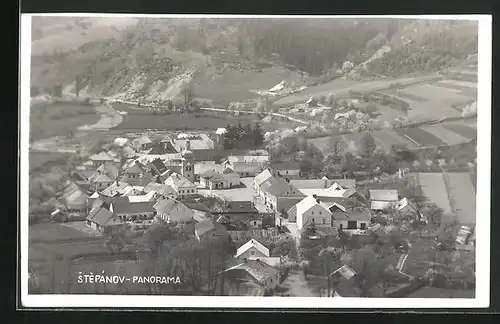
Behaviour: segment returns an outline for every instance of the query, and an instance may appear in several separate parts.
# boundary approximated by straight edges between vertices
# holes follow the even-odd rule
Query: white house
[[[179,201],[171,199],[164,199],[156,202],[156,203],[153,207],[156,212],[158,218],[164,221],[169,222],[189,222],[193,220],[194,216],[194,211]]]
[[[299,202],[296,206],[296,210],[297,216],[296,220],[298,229],[301,229],[307,225],[312,224],[316,226],[320,226],[331,227],[332,223],[332,214],[329,209],[328,206],[323,203],[312,196],[308,196]]]
[[[183,198],[190,196],[197,195],[198,191],[197,186],[193,183],[181,175],[177,173],[172,173],[170,177],[165,180],[164,184],[171,186],[177,193],[178,197]]]
[[[269,257],[270,253],[269,249],[255,239],[251,239],[240,247],[237,250],[235,257],[238,258],[242,259],[246,258],[248,259],[251,257],[257,258],[260,257]]]
[[[260,185],[272,177],[272,175],[269,169],[265,169],[265,170],[258,174],[254,179],[254,188],[257,192],[260,195],[259,189],[260,191]]]
[[[397,207],[399,202],[398,191],[396,190],[371,190],[369,191],[371,203],[371,209],[374,210],[381,210],[381,211]]]

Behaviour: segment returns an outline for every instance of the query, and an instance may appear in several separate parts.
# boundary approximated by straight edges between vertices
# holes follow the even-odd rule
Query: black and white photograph
[[[367,307],[387,308],[489,307],[491,87],[491,16],[249,16],[227,15],[35,14],[21,16],[20,182],[21,298],[24,307],[348,308]]]

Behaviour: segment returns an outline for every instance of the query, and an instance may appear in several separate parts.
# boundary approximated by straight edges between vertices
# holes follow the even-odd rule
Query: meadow
[[[52,103],[31,107],[30,112],[30,141],[56,136],[63,136],[71,134],[77,131],[79,126],[94,124],[98,122],[100,117],[93,105],[80,104],[76,103]]]
[[[242,123],[242,125],[259,123],[265,130],[271,131],[280,128],[291,128],[299,126],[293,122],[276,120],[274,119],[269,122],[259,120],[258,116],[253,114],[242,114],[238,116],[230,115],[225,112],[208,112],[206,111],[194,113],[183,113],[177,112],[165,114],[153,114],[146,110],[133,109],[129,106],[124,104],[115,104],[115,109],[128,112],[124,117],[123,122],[113,129],[118,130],[130,130],[159,129],[172,131],[191,130],[214,130],[220,127],[225,127],[229,124],[233,124]]]

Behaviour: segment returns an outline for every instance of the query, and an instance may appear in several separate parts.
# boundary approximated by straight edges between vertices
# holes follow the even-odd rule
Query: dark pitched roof
[[[201,222],[195,224],[195,231],[199,234],[197,235],[201,236],[207,233],[212,230],[215,230],[215,234],[218,235],[229,235],[225,227],[221,224],[212,222],[210,219],[208,219]]]
[[[145,166],[140,163],[141,162],[136,161],[135,163],[126,169],[124,173],[129,174],[140,174],[144,172],[146,168]]]
[[[161,144],[156,143],[154,144],[153,144],[151,149],[148,153],[148,155],[163,155],[168,153],[163,147]]]
[[[267,180],[263,183],[261,185],[261,190],[270,194],[274,196],[278,196],[283,194],[287,189],[289,187],[289,183],[288,183],[284,180],[280,178],[272,177]]]
[[[231,163],[232,167],[232,169],[236,172],[260,172],[262,169],[262,163],[258,162],[233,162],[235,163]]]
[[[259,260],[247,260],[247,261],[226,270],[225,272],[242,270],[252,276],[258,283],[263,284],[267,281],[267,279],[276,275],[279,274],[279,270],[275,268],[270,266],[266,263]]]
[[[157,201],[154,205],[154,209],[159,212],[167,214],[168,213],[173,209],[180,204],[185,206],[184,204],[177,200],[171,199],[162,199],[164,200]]]
[[[160,175],[167,171],[168,169],[163,162],[159,159],[156,159],[152,161],[151,160],[150,165],[154,171],[155,170]]]
[[[112,205],[114,213],[118,214],[135,213],[146,213],[153,212],[153,207],[154,203],[153,201],[135,202],[130,202],[128,197],[118,197],[118,199],[113,199]]]
[[[209,179],[217,175],[219,175],[219,173],[213,170],[208,170],[206,171],[200,175],[201,178],[205,178]]]
[[[114,217],[113,213],[106,209],[101,207],[97,207],[92,209],[86,219],[91,221],[101,226],[105,226],[108,222],[114,218]]]

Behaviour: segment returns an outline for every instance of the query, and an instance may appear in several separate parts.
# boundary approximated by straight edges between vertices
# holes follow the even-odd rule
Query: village
[[[360,297],[403,297],[434,294],[426,289],[473,294],[474,274],[465,265],[474,253],[475,239],[474,222],[459,222],[456,213],[475,213],[473,198],[458,205],[471,207],[458,211],[436,205],[437,200],[449,194],[445,186],[429,188],[431,178],[454,179],[470,175],[466,173],[416,173],[402,168],[392,175],[378,175],[369,180],[357,180],[339,171],[336,178],[316,177],[297,162],[276,160],[266,149],[256,148],[224,156],[224,142],[231,139],[226,128],[219,128],[210,132],[133,134],[129,137],[118,137],[72,170],[63,190],[56,198],[60,203],[50,216],[51,222],[44,226],[65,226],[91,237],[105,238],[103,242],[112,257],[119,259],[120,254],[141,254],[142,269],[150,274],[168,270],[143,260],[173,258],[167,262],[184,281],[183,288],[147,288],[159,293],[170,294],[182,291],[213,295]],[[66,237],[63,244],[81,245],[84,250],[88,239]],[[183,249],[200,251],[193,260],[182,260]],[[179,269],[192,261],[197,264],[197,270]],[[255,134],[262,143],[264,134]],[[208,267],[202,260],[208,256]]]

